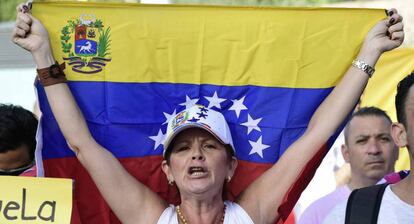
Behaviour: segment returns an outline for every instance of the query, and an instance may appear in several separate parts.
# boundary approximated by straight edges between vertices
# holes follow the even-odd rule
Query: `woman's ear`
[[[229,169],[227,177],[231,179],[233,177],[238,164],[238,161],[236,157],[234,156],[233,155],[229,165]]]
[[[407,146],[407,133],[403,124],[399,123],[393,123],[392,126],[392,131],[391,129],[393,139],[396,145],[401,148]]]
[[[163,160],[161,166],[161,167],[167,178],[169,182],[174,182],[174,179],[169,166],[166,160]]]

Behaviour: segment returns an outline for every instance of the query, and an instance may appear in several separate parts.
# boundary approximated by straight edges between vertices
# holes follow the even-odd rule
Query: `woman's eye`
[[[187,146],[180,146],[182,147],[178,147],[174,150],[178,152],[187,150],[190,148]]]
[[[215,149],[216,148],[215,145],[211,144],[207,144],[206,143],[205,148],[211,149]]]

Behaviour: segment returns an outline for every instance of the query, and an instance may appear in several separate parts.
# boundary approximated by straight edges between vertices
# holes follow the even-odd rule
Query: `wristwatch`
[[[353,59],[352,65],[357,68],[361,70],[366,73],[369,77],[370,79],[375,71],[375,69],[373,67],[369,65],[365,62],[361,60],[357,59],[355,59],[354,61]]]
[[[40,69],[37,69],[38,78],[40,82],[43,86],[48,86],[53,85],[59,83],[63,83],[67,82],[67,80],[65,75],[63,71],[65,68],[65,63],[63,63],[59,65],[57,61],[49,67],[44,68]]]

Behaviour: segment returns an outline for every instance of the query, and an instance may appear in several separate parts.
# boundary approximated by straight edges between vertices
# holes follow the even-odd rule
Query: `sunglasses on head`
[[[10,169],[0,169],[0,175],[17,176],[18,176],[35,165],[35,161],[32,161],[31,163],[18,168]]]

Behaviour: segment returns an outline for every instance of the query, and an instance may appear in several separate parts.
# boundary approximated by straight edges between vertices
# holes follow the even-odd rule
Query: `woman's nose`
[[[194,152],[193,150],[192,160],[204,160],[204,156],[201,148],[195,147]]]
[[[192,156],[192,160],[202,160],[205,158],[201,155],[197,155],[199,156]]]

